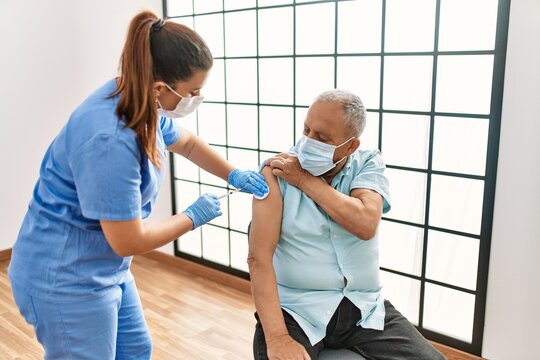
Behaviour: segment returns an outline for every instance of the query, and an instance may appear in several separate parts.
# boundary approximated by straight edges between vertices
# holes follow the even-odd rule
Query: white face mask
[[[180,118],[188,115],[194,111],[202,102],[204,98],[204,96],[183,97],[166,84],[164,85],[181,99],[174,110],[167,110],[163,108],[161,104],[157,101],[159,106],[158,113],[162,116],[174,118]]]
[[[333,161],[334,153],[336,149],[350,141],[352,137],[341,144],[336,146],[328,144],[315,140],[304,135],[298,142],[296,149],[301,167],[310,173],[315,176],[319,176],[329,171],[346,158],[344,157],[335,163]]]

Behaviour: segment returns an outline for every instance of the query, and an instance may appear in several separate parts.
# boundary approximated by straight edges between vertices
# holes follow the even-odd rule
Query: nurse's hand
[[[233,185],[235,188],[240,189],[245,192],[252,193],[257,197],[261,198],[265,197],[268,192],[268,186],[263,176],[259,173],[251,170],[243,171],[236,169],[229,174],[228,179],[229,184]]]
[[[192,220],[194,225],[193,229],[205,224],[210,221],[217,217],[222,215],[221,204],[216,195],[207,193],[203,195],[196,201],[185,210],[182,212],[185,214]]]

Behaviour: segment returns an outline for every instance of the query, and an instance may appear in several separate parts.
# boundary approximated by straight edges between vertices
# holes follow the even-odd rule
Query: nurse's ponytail
[[[157,167],[161,168],[161,157],[156,144],[156,132],[158,124],[156,98],[152,88],[155,81],[162,81],[173,87],[176,82],[188,80],[197,70],[207,71],[212,67],[213,59],[210,51],[200,36],[186,26],[173,22],[161,20],[152,11],[143,11],[135,16],[131,21],[120,62],[120,75],[118,79],[118,88],[112,95],[121,95],[116,111],[119,117],[126,121],[126,127],[134,130],[137,134],[142,149],[150,161]]]

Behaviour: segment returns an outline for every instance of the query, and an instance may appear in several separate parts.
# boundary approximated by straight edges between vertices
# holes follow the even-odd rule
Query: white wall
[[[53,138],[64,125],[73,109],[97,87],[116,75],[120,55],[130,19],[141,9],[149,8],[161,15],[161,0],[92,0],[58,0],[52,1],[30,0],[1,0],[0,5],[0,120],[0,163],[2,167],[0,178],[0,250],[13,247],[35,183],[42,157]],[[165,216],[171,214],[170,197],[170,181],[166,176],[154,216]],[[172,253],[172,244],[165,248],[167,252]]]
[[[488,287],[483,356],[495,360],[524,360],[540,358],[538,346],[540,317],[540,148],[540,44],[537,37],[540,32],[540,0],[512,0],[506,65],[500,145]]]

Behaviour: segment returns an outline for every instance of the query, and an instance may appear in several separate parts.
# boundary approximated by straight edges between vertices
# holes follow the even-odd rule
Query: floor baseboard
[[[156,250],[157,251],[152,251],[143,255],[142,256],[182,269],[192,274],[200,276],[219,283],[230,287],[248,294],[251,294],[251,286],[249,281],[230,274],[225,273],[197,263],[172,255],[161,252]]]

